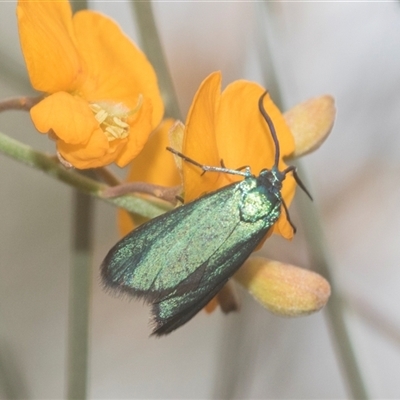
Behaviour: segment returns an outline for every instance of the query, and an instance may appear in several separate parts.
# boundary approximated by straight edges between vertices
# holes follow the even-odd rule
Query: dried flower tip
[[[240,300],[239,296],[238,291],[235,284],[233,280],[229,280],[216,296],[221,309],[225,314],[235,311],[238,311],[240,308]]]
[[[300,157],[315,150],[325,141],[332,129],[336,113],[333,96],[326,95],[320,97],[308,100],[296,106],[284,114],[285,119],[293,135],[295,142],[295,149],[294,153],[290,155],[289,159]]]
[[[171,128],[168,134],[169,138],[170,147],[179,152],[182,152],[183,144],[183,140],[185,127],[183,123],[181,121],[177,120]],[[177,167],[180,173],[182,174],[182,158],[174,154],[174,159]]]
[[[59,161],[66,169],[70,169],[74,168],[74,166],[62,157],[62,156],[57,150],[56,154]]]
[[[323,277],[314,272],[291,265],[269,260],[259,257],[253,257],[248,259],[235,275],[235,279],[249,291],[257,301],[273,313],[283,316],[301,316],[310,314],[319,310],[326,304],[330,295],[330,285]]]

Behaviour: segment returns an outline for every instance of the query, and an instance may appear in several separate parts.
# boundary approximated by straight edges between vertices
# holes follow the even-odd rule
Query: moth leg
[[[313,199],[311,195],[307,189],[304,184],[301,180],[297,173],[297,171],[296,167],[292,165],[285,169],[283,172],[285,175],[289,172],[292,172],[292,174],[296,182],[300,187],[313,202]]]
[[[282,205],[285,211],[286,216],[287,220],[291,226],[293,230],[294,234],[296,233],[297,229],[295,225],[293,223],[290,218],[289,212],[286,204],[284,200],[282,198]]]
[[[240,171],[244,170],[250,174],[248,175],[251,175],[251,171],[250,166],[243,166],[235,169],[236,171]],[[226,168],[226,166],[223,160],[223,159],[220,160],[221,166],[221,167]]]

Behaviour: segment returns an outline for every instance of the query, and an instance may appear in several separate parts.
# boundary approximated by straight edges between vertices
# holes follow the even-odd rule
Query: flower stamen
[[[130,126],[127,119],[138,112],[143,102],[142,96],[139,96],[138,103],[136,107],[132,110],[128,109],[124,104],[120,103],[116,104],[107,102],[92,103],[89,105],[94,114],[95,118],[106,136],[108,141],[113,141],[119,139],[126,139],[129,135]]]

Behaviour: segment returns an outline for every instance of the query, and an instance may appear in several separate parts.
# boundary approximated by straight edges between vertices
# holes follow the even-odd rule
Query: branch
[[[28,111],[35,105],[44,98],[43,97],[43,96],[32,97],[26,96],[20,96],[22,97],[18,97],[2,100],[0,103],[0,112],[10,110],[21,110]]]
[[[0,132],[0,152],[24,164],[42,171],[50,176],[93,196],[113,205],[124,209],[132,213],[140,215],[147,218],[153,218],[171,209],[172,207],[159,201],[154,201],[146,200],[130,195],[126,195],[114,198],[110,198],[104,195],[103,191],[109,187],[82,175],[74,170],[67,170],[52,157],[35,150],[28,146]]]
[[[176,203],[177,197],[182,191],[182,186],[180,185],[173,187],[168,187],[152,184],[145,182],[132,182],[109,187],[103,191],[102,195],[106,198],[111,198],[135,192],[153,195],[153,196],[174,204]]]

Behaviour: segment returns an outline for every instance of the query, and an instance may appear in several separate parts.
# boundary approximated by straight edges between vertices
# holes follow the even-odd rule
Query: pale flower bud
[[[330,295],[330,285],[323,277],[314,272],[291,265],[278,262],[259,257],[250,257],[233,277],[237,281],[249,291],[256,300],[273,313],[283,316],[301,316],[310,314],[319,310],[326,304]]]
[[[291,131],[295,141],[295,151],[288,159],[296,158],[309,153],[317,149],[326,139],[331,131],[335,119],[336,111],[333,97],[329,95],[325,95],[320,97],[308,100],[295,106],[284,114],[285,120]]]

